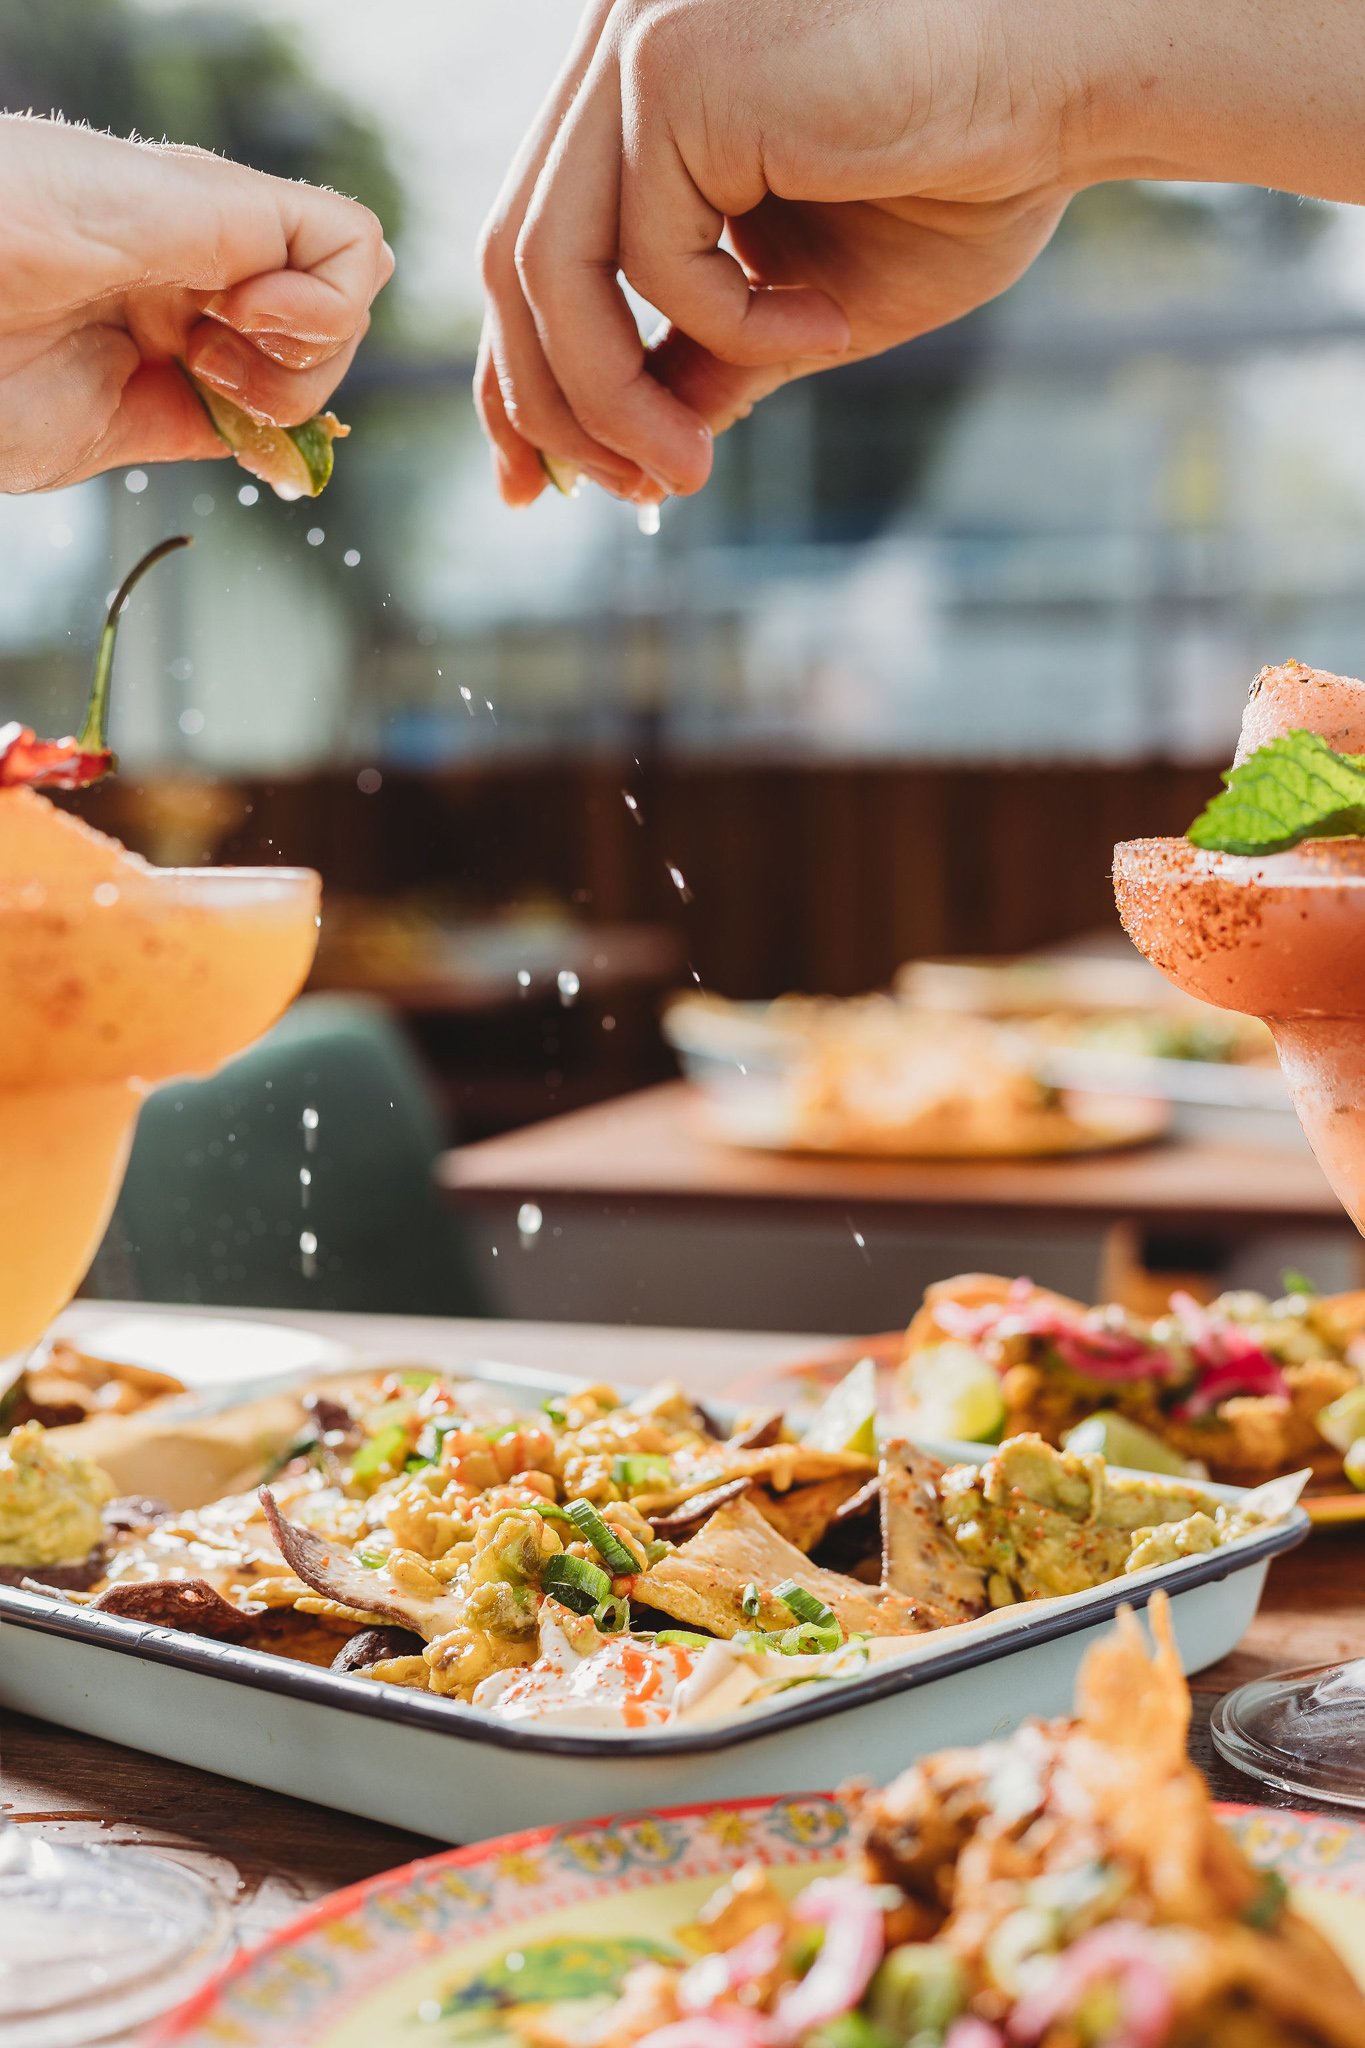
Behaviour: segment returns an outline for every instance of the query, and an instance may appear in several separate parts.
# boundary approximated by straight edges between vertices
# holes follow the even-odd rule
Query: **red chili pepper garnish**
[[[59,740],[40,740],[32,729],[14,722],[0,727],[0,788],[24,786],[74,790],[88,787],[116,768],[117,758],[108,744],[109,688],[118,623],[135,585],[154,564],[173,551],[191,544],[192,536],[182,534],[163,541],[141,558],[124,580],[111,601],[100,637],[86,716],[79,734]]]
[[[87,752],[73,736],[57,741],[39,740],[32,729],[12,722],[0,728],[0,788],[18,786],[80,789],[98,781],[115,766],[115,756],[109,748]]]

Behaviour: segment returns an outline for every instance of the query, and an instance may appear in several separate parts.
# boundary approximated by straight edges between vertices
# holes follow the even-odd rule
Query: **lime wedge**
[[[583,479],[580,473],[572,463],[550,455],[542,451],[537,451],[540,465],[546,476],[557,491],[565,497],[576,498],[581,494]]]
[[[1365,1437],[1350,1446],[1344,1457],[1344,1469],[1347,1479],[1355,1489],[1365,1492]]]
[[[859,1360],[827,1396],[803,1434],[803,1442],[808,1448],[830,1452],[850,1451],[872,1458],[877,1456],[876,1404],[877,1396],[875,1363],[870,1357]]]
[[[284,428],[261,422],[228,399],[187,373],[215,428],[241,467],[267,484],[284,500],[318,496],[331,478],[334,463],[333,442],[351,431],[330,412],[319,414],[297,426]]]
[[[1317,1426],[1324,1439],[1336,1449],[1345,1453],[1359,1440],[1365,1437],[1365,1384],[1351,1389],[1317,1413],[1316,1420]]]
[[[1067,1433],[1063,1440],[1063,1449],[1076,1454],[1099,1454],[1111,1465],[1179,1477],[1193,1476],[1191,1463],[1152,1432],[1114,1411],[1100,1411],[1086,1418]]]
[[[946,1342],[917,1351],[903,1368],[900,1385],[906,1426],[914,1436],[925,1439],[988,1442],[998,1441],[1006,1419],[1006,1407],[997,1370],[965,1343]]]

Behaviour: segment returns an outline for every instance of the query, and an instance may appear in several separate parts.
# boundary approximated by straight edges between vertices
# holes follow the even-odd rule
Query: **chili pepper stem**
[[[85,719],[77,738],[77,745],[82,752],[99,753],[108,751],[109,693],[118,623],[134,588],[151,567],[171,552],[192,544],[193,536],[181,534],[167,538],[146,553],[127,574],[110,603],[98,645],[90,694]]]

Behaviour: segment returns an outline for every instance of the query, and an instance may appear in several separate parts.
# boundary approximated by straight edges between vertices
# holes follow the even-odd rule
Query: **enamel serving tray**
[[[632,1733],[570,1731],[506,1721],[455,1702],[74,1606],[56,1597],[0,1587],[0,1705],[147,1752],[447,1841],[471,1843],[519,1828],[576,1821],[611,1810],[821,1790],[849,1776],[885,1779],[925,1752],[1002,1735],[1030,1716],[1069,1712],[1078,1663],[1122,1603],[1143,1607],[1157,1585],[1168,1590],[1182,1664],[1188,1673],[1215,1663],[1240,1639],[1256,1612],[1270,1558],[1302,1541],[1309,1521],[1299,1507],[1283,1523],[1209,1555],[1189,1558],[1066,1598],[1009,1609],[856,1678],[801,1687],[769,1706],[720,1720]],[[535,1403],[583,1382],[489,1363],[459,1373]],[[982,1447],[952,1446],[945,1455],[985,1457]],[[1209,1485],[1207,1491],[1233,1502],[1239,1490]]]

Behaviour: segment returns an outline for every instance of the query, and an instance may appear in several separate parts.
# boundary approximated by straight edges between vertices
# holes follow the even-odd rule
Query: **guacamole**
[[[1201,1489],[1164,1479],[1112,1474],[1099,1455],[1059,1452],[1035,1434],[1012,1438],[980,1467],[958,1466],[946,1473],[940,1487],[944,1521],[963,1554],[987,1574],[992,1605],[1078,1592],[1136,1570],[1217,1547],[1252,1526],[1247,1516],[1234,1514]]]
[[[107,1475],[92,1463],[62,1455],[40,1423],[30,1421],[0,1441],[0,1566],[53,1565],[83,1560],[102,1540],[104,1531],[100,1508],[117,1490]]]

